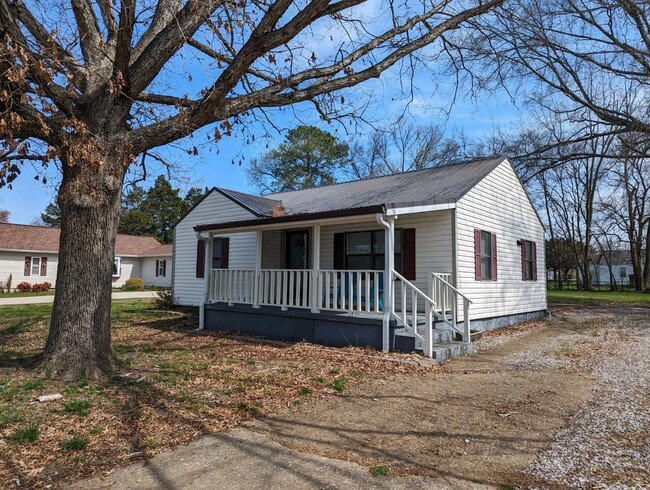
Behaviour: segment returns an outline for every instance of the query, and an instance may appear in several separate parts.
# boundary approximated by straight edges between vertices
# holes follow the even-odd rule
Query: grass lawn
[[[590,306],[599,306],[617,304],[624,304],[628,305],[633,304],[650,307],[650,293],[644,293],[629,291],[620,292],[602,291],[598,291],[588,292],[572,290],[548,290],[548,303],[565,304],[576,304]]]
[[[386,357],[420,358],[414,354],[386,356],[376,351],[356,348],[334,349],[306,344],[278,345],[235,338],[218,332],[195,333],[196,319],[189,313],[153,311],[150,299],[113,302],[113,345],[120,362],[118,372],[110,379],[95,381],[82,378],[68,385],[50,378],[36,379],[25,367],[31,357],[39,352],[45,340],[52,305],[44,304],[0,307],[0,488],[13,488],[17,479],[23,487],[59,486],[71,480],[98,474],[189,441],[202,434],[229,429],[252,417],[280,411],[314,398],[338,394],[370,377],[384,378],[399,372],[424,372],[439,369],[410,366],[389,361]],[[33,404],[35,396],[62,393],[63,400]]]
[[[17,298],[22,297],[45,296],[51,296],[55,294],[54,289],[49,291],[39,292],[26,292],[22,293],[20,292],[4,293],[0,293],[0,298]]]

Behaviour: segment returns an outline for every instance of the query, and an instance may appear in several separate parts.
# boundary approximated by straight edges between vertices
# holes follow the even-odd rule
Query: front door
[[[309,230],[299,230],[295,231],[286,231],[286,269],[309,269]]]

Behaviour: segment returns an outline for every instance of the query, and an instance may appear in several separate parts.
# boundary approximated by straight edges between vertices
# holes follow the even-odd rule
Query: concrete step
[[[455,341],[451,341],[434,345],[432,350],[433,358],[440,362],[443,362],[448,360],[457,358],[461,356],[472,352],[472,347],[470,343]]]
[[[432,342],[435,344],[444,342],[448,342],[452,340],[453,333],[451,330],[437,329],[433,328],[432,331]],[[405,328],[399,328],[395,330],[396,335],[416,338],[416,342],[422,342],[417,337]],[[424,329],[418,329],[419,334],[424,337]]]

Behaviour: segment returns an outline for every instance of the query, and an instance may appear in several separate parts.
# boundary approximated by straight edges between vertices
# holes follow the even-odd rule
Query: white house
[[[0,223],[0,283],[6,284],[10,274],[12,278],[12,290],[21,282],[32,284],[47,282],[56,288],[56,282],[60,228]],[[130,278],[140,277],[144,280],[145,286],[154,287],[170,287],[172,266],[172,245],[163,245],[151,237],[118,234],[116,240],[113,274],[113,287],[120,287]]]
[[[607,258],[601,252],[592,265],[592,286],[610,286],[613,280],[614,284],[618,286],[627,286],[633,283],[633,270],[630,250],[611,250]],[[608,263],[611,264],[611,275]],[[646,252],[642,250],[642,256]]]
[[[432,357],[445,358],[470,349],[470,331],[496,327],[541,316],[546,312],[544,229],[508,158],[492,158],[394,175],[276,194],[261,197],[219,188],[212,189],[175,227],[172,288],[176,304],[201,306],[201,327],[236,331],[271,337],[311,341],[333,345],[370,345],[384,349],[420,349]]]

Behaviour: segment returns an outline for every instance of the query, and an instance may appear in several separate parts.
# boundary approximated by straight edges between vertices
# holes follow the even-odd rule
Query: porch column
[[[395,269],[394,258],[394,219],[388,216],[388,229],[385,233],[385,266],[386,268],[384,280],[384,316],[382,342],[382,350],[387,353],[390,349],[390,324],[391,314],[393,310],[393,304],[394,294],[393,287],[394,283],[392,273]]]
[[[205,293],[207,302],[211,302],[215,296],[215,291],[212,290],[211,272],[212,268],[213,246],[213,234],[209,233],[206,241],[206,245],[204,248],[205,252],[204,265],[205,269],[204,271],[205,289]]]
[[[311,277],[311,313],[319,313],[320,294],[319,289],[320,279],[319,281],[320,271],[320,257],[321,233],[320,224],[315,224],[313,227],[313,253]]]
[[[259,228],[256,232],[256,260],[254,277],[253,292],[253,308],[258,308],[260,307],[259,303],[261,294],[260,289],[260,275],[262,259],[262,255],[263,233]]]

